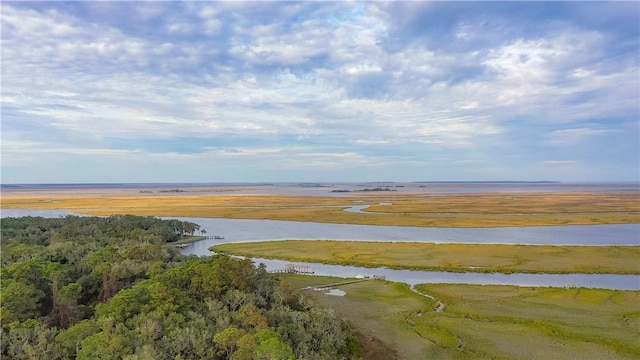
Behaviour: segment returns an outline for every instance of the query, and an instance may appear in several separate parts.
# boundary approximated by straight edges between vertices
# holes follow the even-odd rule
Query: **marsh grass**
[[[373,280],[339,287],[347,293],[342,297],[329,296],[317,291],[304,290],[304,295],[325,306],[333,308],[340,316],[359,332],[379,339],[393,348],[404,358],[411,359],[423,359],[428,346],[414,330],[407,326],[404,319],[407,312],[420,311],[426,311],[432,306],[429,300],[411,292],[406,284]],[[314,281],[315,276],[308,276],[286,275],[279,275],[283,282],[295,281],[295,286],[299,288],[309,285],[320,285]],[[333,278],[332,283],[339,282],[340,278]]]
[[[418,290],[430,293],[445,302],[447,306],[444,315],[455,323],[457,336],[488,344],[491,349],[481,349],[486,352],[505,352],[509,358],[525,357],[532,347],[547,344],[536,351],[538,358],[592,358],[596,359],[637,358],[640,354],[640,322],[637,315],[640,310],[640,292],[582,288],[572,289],[535,287],[531,288],[502,286],[448,285],[418,285]],[[430,328],[432,320],[427,317],[415,320]],[[506,337],[507,341],[496,339],[497,334]],[[621,319],[635,319],[630,321],[621,321]]]
[[[432,295],[447,305],[442,313],[433,311],[436,301],[411,292],[407,285],[381,281],[368,281],[339,287],[347,294],[343,297],[326,296],[320,292],[305,291],[305,295],[324,306],[331,307],[356,328],[364,328],[372,335],[400,350],[407,359],[613,359],[635,359],[640,357],[640,292],[580,288],[576,289],[482,285],[425,284],[415,286],[419,291]],[[283,282],[295,282],[297,287],[315,285],[313,276],[280,275]],[[325,278],[326,283],[339,281]]]
[[[369,207],[366,211],[392,213],[428,212],[443,213],[525,214],[539,213],[559,214],[610,212],[640,212],[640,194],[633,192],[614,193],[610,192],[597,193],[593,192],[555,192],[553,193],[494,193],[450,194],[423,196],[418,196],[411,198],[398,198],[390,205],[376,205]]]
[[[386,267],[400,269],[465,272],[536,273],[599,273],[622,274],[640,274],[640,246],[559,246],[479,244],[444,244],[405,242],[322,241],[289,240],[223,244],[210,247],[211,251],[251,257],[274,258],[297,261],[368,267]]]
[[[637,192],[603,193],[572,192],[568,193],[553,192],[549,193],[503,193],[422,195],[418,194],[375,194],[334,196],[203,194],[95,195],[61,196],[4,196],[0,205],[4,208],[33,209],[64,209],[76,213],[91,215],[133,214],[137,215],[160,216],[208,217],[284,220],[331,223],[437,227],[489,227],[596,224],[640,223],[640,196]],[[347,207],[364,204],[373,205],[365,210],[371,213],[356,213],[342,211]],[[383,206],[378,203],[392,203]]]

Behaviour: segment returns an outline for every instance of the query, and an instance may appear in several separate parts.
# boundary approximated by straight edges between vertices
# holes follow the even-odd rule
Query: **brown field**
[[[21,194],[2,197],[0,207],[5,208],[28,209],[64,209],[74,213],[92,215],[128,214],[155,216],[210,217],[302,221],[332,223],[437,227],[488,227],[640,223],[640,193],[629,191],[625,192],[547,192],[525,193],[438,194],[434,195],[400,193],[366,194],[335,196],[232,194],[123,194],[45,195],[29,196]],[[372,205],[363,213],[346,212],[342,209],[357,205]]]

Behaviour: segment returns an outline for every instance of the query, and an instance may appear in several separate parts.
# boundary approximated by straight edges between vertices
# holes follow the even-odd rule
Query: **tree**
[[[63,286],[57,294],[57,299],[54,299],[54,311],[58,318],[59,326],[62,328],[66,328],[80,319],[81,313],[78,303],[82,290],[82,286],[79,284],[74,282]]]
[[[93,360],[97,359],[104,360],[120,360],[126,355],[132,353],[132,348],[127,336],[126,335],[103,331],[89,336],[82,341],[81,347],[77,353],[77,360]]]
[[[285,294],[263,265],[256,268],[250,260],[240,260],[221,255],[204,258],[184,258],[172,247],[155,243],[165,236],[191,233],[199,228],[181,221],[164,221],[149,217],[116,216],[107,218],[70,217],[62,219],[1,219],[2,251],[0,301],[0,357],[10,359],[190,359],[231,359],[236,360],[291,359],[294,354],[300,358],[315,359],[345,358],[344,339],[350,336],[343,323],[325,312],[316,312],[293,287]],[[7,247],[20,250],[12,254],[4,254]]]
[[[34,285],[10,279],[11,280],[3,280],[0,296],[2,303],[0,318],[2,324],[8,324],[17,321],[24,321],[31,318],[38,318],[40,314],[40,301],[44,298],[44,294],[41,290],[36,289]]]
[[[134,355],[128,355],[124,356],[123,360],[154,360],[158,359],[158,355],[156,349],[150,344],[144,344]]]
[[[126,355],[133,353],[132,341],[134,337],[132,332],[126,327],[124,323],[116,321],[113,317],[104,317],[97,319],[97,324],[101,330],[85,338],[81,343],[80,348],[77,353],[77,360],[92,360],[96,359],[105,360],[120,360]]]
[[[294,360],[294,354],[290,347],[286,345],[278,334],[268,329],[264,329],[257,332],[255,336],[258,342],[258,344],[254,352],[255,360]]]
[[[243,337],[246,333],[245,331],[236,327],[232,326],[214,335],[213,341],[216,345],[226,357],[226,359],[230,359],[233,353],[237,347],[238,340]]]
[[[257,346],[257,341],[254,334],[246,334],[237,341],[237,349],[232,355],[231,360],[254,360],[254,352]]]
[[[267,320],[265,316],[261,314],[259,309],[253,304],[249,304],[241,307],[237,313],[237,318],[243,326],[250,328],[263,329],[268,328]]]
[[[3,348],[8,359],[24,360],[32,360],[47,359],[56,360],[64,358],[64,353],[61,346],[54,340],[58,330],[54,328],[50,328],[33,319],[30,319],[13,327],[9,330],[8,335],[2,337]]]
[[[79,348],[82,340],[100,331],[98,324],[94,321],[90,320],[84,320],[77,323],[71,327],[61,332],[56,336],[56,340],[61,346],[65,354],[64,358],[74,358]]]

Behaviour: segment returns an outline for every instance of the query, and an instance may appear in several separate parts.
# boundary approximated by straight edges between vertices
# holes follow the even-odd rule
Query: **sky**
[[[591,182],[640,182],[640,2],[614,2],[310,2],[217,2],[211,1],[189,2],[21,2],[1,1],[1,183],[282,182],[383,181],[536,181]]]

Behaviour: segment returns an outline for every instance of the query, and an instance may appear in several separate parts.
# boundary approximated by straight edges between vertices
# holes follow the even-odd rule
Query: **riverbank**
[[[640,274],[640,268],[637,261],[640,257],[640,246],[566,246],[471,244],[447,244],[395,242],[333,241],[286,240],[288,241],[274,241],[220,244],[210,247],[209,251],[247,257],[257,257],[301,262],[356,266],[369,268],[382,267],[393,269],[457,272],[553,274],[583,273],[588,274]]]
[[[179,247],[183,247],[188,244],[194,243],[203,240],[204,240],[208,237],[202,236],[185,236],[185,237],[175,242],[169,243],[166,244]]]

